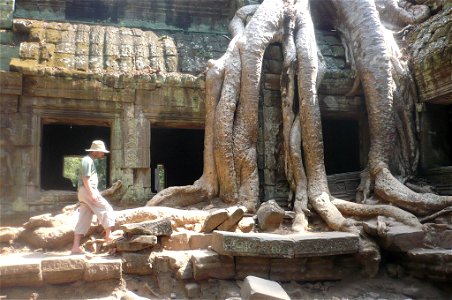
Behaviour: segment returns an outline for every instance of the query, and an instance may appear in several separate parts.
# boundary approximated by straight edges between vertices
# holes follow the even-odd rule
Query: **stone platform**
[[[118,253],[113,256],[95,255],[69,255],[69,252],[51,252],[45,253],[35,252],[4,255],[0,257],[0,283],[1,287],[22,286],[39,286],[47,284],[64,284],[79,281],[93,281],[121,279],[123,274],[129,274],[161,276],[165,274],[180,280],[233,279],[243,279],[250,274],[271,280],[338,280],[360,269],[360,265],[351,254],[358,252],[358,236],[352,234],[339,232],[308,233],[287,235],[256,233],[242,234],[215,230],[212,234],[194,234],[195,240],[180,238],[187,234],[175,233],[161,241],[162,247],[158,251],[150,249],[143,251]],[[186,240],[185,247],[180,247],[181,240]]]
[[[95,281],[113,279],[120,279],[122,275],[122,262],[120,258],[95,256],[91,257],[87,257],[84,255],[73,255],[58,253],[20,253],[14,254],[4,255],[0,257],[0,287],[23,286],[40,286],[46,284],[64,284],[82,280],[87,281]]]

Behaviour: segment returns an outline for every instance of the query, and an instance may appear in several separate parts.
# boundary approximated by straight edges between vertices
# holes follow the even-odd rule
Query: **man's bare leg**
[[[80,234],[75,234],[74,232],[74,238],[73,245],[71,251],[72,254],[79,254],[84,253],[84,250],[80,247],[80,243],[82,235]]]

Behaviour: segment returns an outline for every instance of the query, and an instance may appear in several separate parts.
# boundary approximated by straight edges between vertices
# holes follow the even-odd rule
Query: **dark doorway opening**
[[[423,169],[437,168],[438,167],[452,166],[452,105],[426,104],[424,112],[422,116],[421,148],[422,156],[422,165]]]
[[[359,130],[359,123],[357,120],[349,119],[322,119],[322,127],[324,146],[325,166],[327,175],[335,174],[358,171],[362,168],[360,167]]]
[[[203,165],[204,130],[198,129],[184,129],[162,128],[151,128],[151,155],[152,181],[152,190],[156,192],[155,179],[155,170],[158,164],[163,165],[165,170],[165,187],[188,185],[192,184],[202,175]]]
[[[76,190],[71,179],[67,178],[63,176],[64,170],[64,161],[69,157],[83,156],[88,153],[84,150],[89,148],[93,140],[99,139],[104,141],[108,150],[110,143],[110,128],[102,126],[92,126],[57,124],[44,124],[42,130],[41,153],[41,169],[40,167],[41,187],[44,190]],[[103,184],[108,185],[109,180],[108,176],[109,172],[109,158],[107,154],[105,158],[106,171],[105,169],[106,177]],[[102,188],[102,182],[101,181],[98,188]]]

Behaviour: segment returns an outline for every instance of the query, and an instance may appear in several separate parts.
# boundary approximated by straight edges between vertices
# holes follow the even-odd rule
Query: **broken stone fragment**
[[[242,219],[247,209],[243,206],[237,207],[238,206],[235,206],[227,208],[228,216],[228,217],[222,224],[218,226],[218,230],[227,231],[234,231],[237,226],[238,222]]]
[[[119,228],[123,231],[132,235],[144,235],[165,236],[170,236],[172,233],[172,227],[171,222],[169,218],[161,218],[156,220],[137,223],[122,224]]]
[[[133,252],[142,250],[156,245],[157,243],[157,238],[156,236],[148,235],[141,235],[139,236],[135,236],[130,239],[131,240],[123,239],[118,240],[115,242],[116,248],[116,250],[120,252]]]
[[[201,230],[201,232],[210,233],[226,220],[228,217],[228,211],[225,209],[220,209],[211,213],[206,219]]]
[[[290,300],[290,298],[281,285],[274,281],[268,280],[253,276],[249,276],[245,278],[243,285],[241,289],[241,296],[243,300],[255,300],[259,299],[278,300]]]
[[[260,228],[266,231],[271,231],[279,228],[282,222],[285,215],[285,211],[277,204],[275,200],[268,200],[261,205],[257,212],[257,216]]]

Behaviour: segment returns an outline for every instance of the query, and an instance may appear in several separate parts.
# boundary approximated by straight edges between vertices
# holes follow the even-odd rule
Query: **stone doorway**
[[[81,157],[87,154],[85,149],[89,148],[92,140],[99,139],[104,141],[108,149],[110,148],[110,128],[105,126],[83,125],[57,124],[44,124],[42,128],[40,176],[41,190],[77,190],[70,178],[64,177],[64,164],[65,158]],[[109,183],[109,157],[108,154],[102,163],[105,170],[100,170],[106,174],[99,177],[104,178],[99,184],[100,189],[104,189]]]
[[[165,170],[165,187],[174,186],[180,186],[192,184],[202,175],[203,167],[204,129],[190,129],[168,128],[158,127],[151,129],[151,158],[152,180],[152,190],[156,192],[155,171],[158,165],[163,165]]]
[[[322,127],[324,142],[324,146],[325,166],[327,175],[352,172],[361,170],[360,159],[360,144],[359,121],[354,119],[336,119],[322,118]]]

